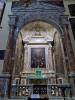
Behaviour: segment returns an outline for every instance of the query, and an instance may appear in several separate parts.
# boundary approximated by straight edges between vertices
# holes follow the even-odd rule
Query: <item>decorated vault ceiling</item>
[[[57,31],[56,28],[49,24],[45,22],[39,21],[35,21],[37,22],[32,22],[24,26],[21,30],[21,32],[23,39],[24,40],[28,38],[33,37],[31,38],[35,37],[38,38],[36,37],[41,38],[47,38],[53,40],[54,36],[54,35]]]

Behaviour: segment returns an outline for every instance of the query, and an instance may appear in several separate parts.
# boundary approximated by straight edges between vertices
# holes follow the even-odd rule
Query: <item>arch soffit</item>
[[[45,17],[42,18],[42,16],[39,18],[35,16],[35,18],[34,18],[31,16],[28,17],[24,19],[21,18],[18,22],[17,25],[18,31],[19,31],[26,25],[33,22],[39,21],[47,23],[51,25],[57,29],[60,34],[63,34],[63,31],[59,23],[59,22],[56,21],[49,18]]]
[[[45,22],[40,21],[37,21],[29,23],[22,28],[21,31],[22,36],[24,40],[26,39],[27,41],[27,39],[32,37],[33,39],[33,37],[36,38],[38,37],[39,39],[39,37],[42,38],[53,40],[54,35],[57,30],[56,29],[56,28],[49,24]]]

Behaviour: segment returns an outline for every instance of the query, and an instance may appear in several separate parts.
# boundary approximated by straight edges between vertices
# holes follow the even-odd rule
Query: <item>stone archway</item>
[[[58,77],[58,80],[49,80],[51,82],[54,83],[54,82],[61,83],[62,82],[63,83],[64,80],[62,80],[62,77],[64,77],[67,76],[68,77],[68,74],[66,70],[66,66],[69,66],[67,67],[69,70],[70,73],[72,71],[73,72],[75,70],[75,64],[74,64],[74,56],[73,57],[72,46],[71,46],[70,38],[69,38],[69,31],[68,30],[69,30],[69,26],[68,26],[68,20],[67,20],[68,18],[66,19],[66,17],[61,16],[62,13],[63,13],[64,9],[57,7],[51,5],[49,6],[49,5],[46,6],[46,5],[43,4],[43,5],[31,5],[31,7],[30,7],[32,11],[30,12],[30,10],[28,9],[25,11],[25,8],[22,8],[22,5],[21,8],[19,7],[19,9],[17,9],[17,7],[13,9],[12,9],[13,15],[9,15],[9,18],[10,18],[10,23],[9,24],[10,24],[9,38],[8,38],[8,44],[7,44],[7,48],[6,48],[7,50],[6,50],[5,59],[4,59],[4,72],[8,72],[10,74],[10,79],[9,80],[10,80],[9,85],[10,87],[9,88],[12,87],[10,86],[11,85],[11,81],[13,81],[16,80],[17,82],[16,83],[19,83],[18,78],[17,78],[19,75],[23,75],[24,73],[23,73],[23,70],[25,72],[25,68],[29,68],[29,69],[26,69],[26,71],[30,72],[28,70],[30,69],[32,71],[34,72],[35,70],[32,70],[30,69],[30,64],[31,62],[28,63],[28,65],[26,65],[28,61],[24,59],[29,59],[27,58],[28,56],[25,57],[26,54],[30,54],[28,53],[27,47],[29,45],[29,43],[31,43],[32,42],[32,45],[34,42],[29,40],[29,39],[32,39],[25,34],[26,36],[23,35],[24,32],[27,33],[25,32],[26,31],[26,29],[24,30],[24,26],[25,26],[25,28],[26,28],[27,24],[29,24],[28,26],[28,28],[33,26],[33,25],[30,25],[30,23],[33,23],[34,22],[35,23],[37,20],[38,22],[40,21],[44,23],[41,25],[46,24],[48,26],[49,25],[49,28],[50,28],[50,24],[55,31],[54,35],[53,36],[51,34],[50,35],[48,35],[48,37],[45,37],[45,39],[47,39],[45,40],[45,43],[44,43],[44,41],[41,42],[42,45],[42,48],[45,48],[46,49],[49,46],[49,48],[48,48],[49,50],[47,50],[48,52],[47,52],[49,55],[47,54],[48,56],[47,55],[45,59],[46,59],[46,67],[45,70],[43,69],[43,72],[46,72],[47,73],[47,71],[50,77],[50,73],[54,73],[54,71],[59,74],[56,76],[56,79]],[[66,33],[64,34],[64,41],[67,42],[64,44],[66,48],[66,51],[67,51],[67,55],[69,55],[67,57],[68,59],[67,65],[65,66],[65,61],[64,61],[64,51],[63,51],[63,45],[62,44],[61,34],[63,34],[63,30],[62,30],[61,25],[63,26],[64,32]],[[36,32],[36,34],[34,35],[34,34],[30,37],[35,38],[35,35],[36,35],[37,38],[38,35],[40,35],[39,37],[40,38],[40,37],[42,38],[41,36],[42,34],[40,35],[40,34],[38,34],[38,32]],[[40,44],[40,42],[39,41],[36,41],[36,38],[35,40],[37,45],[37,42],[38,42],[38,44]],[[47,69],[46,71],[46,68],[50,68],[50,70]],[[45,8],[44,11],[42,11],[44,7]],[[42,29],[45,28],[46,29],[46,27],[43,26],[43,28]],[[64,69],[65,69],[65,74],[64,74]],[[62,20],[64,20],[64,24]],[[45,44],[46,44],[46,48],[45,48]],[[8,89],[10,93],[10,89]],[[16,20],[17,17],[19,18]],[[47,57],[50,56],[50,58]],[[51,70],[53,68],[53,71]],[[25,43],[26,45],[24,46]],[[35,8],[37,8],[36,10]],[[19,10],[21,11],[19,12]],[[46,40],[48,40],[47,42]],[[16,47],[14,45],[16,45]],[[65,78],[67,80],[67,78]],[[39,7],[40,7],[40,10]],[[44,44],[44,47],[43,44]],[[15,75],[18,75],[18,76]],[[38,29],[37,30],[38,31]],[[15,53],[14,52],[15,51]]]
[[[12,8],[13,15],[9,15],[10,21],[9,20],[10,32],[8,32],[12,34],[8,36],[10,37],[8,38],[12,37],[14,39],[13,43],[13,47],[15,49],[15,46],[14,46],[16,42],[15,42],[17,39],[18,35],[20,31],[23,27],[25,25],[31,22],[36,21],[42,21],[50,24],[54,26],[58,30],[60,34],[63,34],[63,30],[62,30],[60,22],[61,16],[62,12],[63,14],[64,9],[60,7],[52,6],[54,5],[46,4],[42,3],[41,5],[41,3],[38,3],[35,5],[36,4],[32,4],[29,6],[30,7],[26,9],[23,7],[21,6],[23,5],[16,7],[15,6],[13,7]],[[12,48],[11,46],[9,46],[11,40],[12,43],[11,39],[7,41],[10,42],[7,44],[7,48],[8,48],[10,49],[8,53],[6,50],[4,65],[4,67],[3,71],[5,72],[12,73],[13,64],[12,63],[12,68],[7,66],[11,66],[12,60],[12,56],[15,56],[15,54],[13,53],[15,50],[12,51],[11,48]],[[11,51],[11,57],[9,54]],[[32,10],[30,11],[29,9],[30,9]],[[44,8],[44,12],[43,10]]]
[[[16,69],[15,73],[19,73],[18,74],[23,71],[33,73],[34,71],[33,69],[35,68],[31,68],[31,49],[33,48],[37,48],[37,49],[41,47],[41,48],[45,48],[45,57],[46,65],[44,69],[43,67],[43,72],[47,71],[48,73],[52,71],[55,71],[55,73],[59,73],[60,74],[59,76],[61,75],[62,78],[64,74],[64,66],[65,68],[63,54],[64,50],[63,52],[62,42],[60,34],[57,29],[53,26],[45,22],[41,21],[35,21],[30,23],[29,23],[23,27],[18,35],[18,37],[16,43],[16,51],[15,55],[16,53],[15,64],[15,71]],[[21,61],[21,65],[20,63]],[[60,67],[61,66],[63,67]]]
[[[45,16],[45,14],[40,13],[42,14],[32,13],[34,14],[30,14],[29,16],[20,16],[19,21],[18,19],[18,24],[17,31],[19,32],[23,27],[29,23],[36,22],[36,21],[40,21],[50,24],[56,28],[60,34],[63,34],[63,29],[62,29],[60,24],[58,20],[58,19],[57,17],[57,21],[55,17],[52,17],[55,19],[53,19],[49,17]],[[38,15],[39,15],[39,16],[38,17]],[[54,16],[54,15],[53,14],[53,16]],[[37,17],[34,17],[35,16]],[[18,33],[17,32],[17,34],[18,34]]]
[[[29,23],[22,28],[19,33],[16,41],[15,58],[14,66],[14,70],[12,76],[13,78],[12,83],[13,85],[15,80],[17,85],[19,84],[22,85],[33,84],[35,86],[39,84],[42,86],[45,84],[47,89],[47,84],[63,84],[65,79],[65,71],[64,67],[65,67],[63,55],[64,52],[63,49],[61,36],[58,30],[53,26],[52,25],[42,21],[36,21]],[[44,51],[44,56],[43,53],[41,54],[40,55],[42,55],[41,60],[42,63],[44,63],[42,67],[36,61],[37,66],[34,65],[34,63],[32,68],[32,59],[34,57],[32,56],[36,57],[36,55],[35,56],[33,55],[32,51],[32,49],[36,49],[36,50],[33,50],[35,52],[37,50],[37,52],[35,53],[37,54],[38,51],[39,50]],[[38,56],[37,59],[33,60],[35,64],[35,60],[38,60]],[[36,73],[39,72],[40,74],[40,75]],[[21,77],[18,77],[19,75]],[[38,54],[39,56],[39,52]],[[17,74],[18,76],[16,76]],[[57,78],[56,76],[57,74]],[[40,57],[39,58],[40,60]],[[43,59],[45,60],[42,60]]]
[[[55,20],[55,18],[53,17],[53,19],[52,18],[49,18],[50,16],[45,16],[46,14],[45,13],[40,13],[39,15],[38,13],[35,12],[35,13],[32,13],[32,14],[31,13],[28,16],[23,15],[23,16],[19,16],[19,18],[16,23],[16,17],[15,16],[10,16],[10,21],[12,20],[12,21],[15,20],[15,22],[13,22],[13,25],[11,24],[11,26],[10,26],[10,32],[12,36],[9,35],[9,37],[12,37],[13,36],[14,41],[16,41],[18,37],[18,34],[20,33],[20,31],[23,27],[26,26],[28,23],[31,23],[36,21],[41,21],[50,24],[53,26],[58,30],[59,33],[61,34],[63,34],[63,31],[62,28],[61,28],[58,20],[59,17],[57,19],[57,21]],[[12,68],[8,68],[8,66],[7,63],[9,63],[10,66],[11,66],[9,62],[11,61],[8,61],[8,62],[6,60],[4,64],[4,66],[6,66],[6,68],[4,67],[4,69],[3,69],[5,71],[7,70],[8,73],[11,70],[12,73]],[[7,58],[8,59],[10,60],[9,57],[8,58],[7,57],[5,57],[5,59]],[[16,24],[16,29],[14,29]],[[6,56],[10,54],[8,54],[6,53]],[[16,45],[14,44],[15,42],[13,42],[14,45]],[[51,16],[54,16],[54,15],[51,15]],[[8,48],[11,48],[8,46]],[[13,52],[10,50],[10,52]],[[37,16],[37,17],[34,17]],[[59,16],[59,15],[58,16]],[[11,22],[10,22],[11,23]],[[13,34],[14,33],[14,34]],[[9,42],[10,43],[10,42]],[[14,46],[13,47],[14,47]],[[12,48],[12,47],[11,47]]]

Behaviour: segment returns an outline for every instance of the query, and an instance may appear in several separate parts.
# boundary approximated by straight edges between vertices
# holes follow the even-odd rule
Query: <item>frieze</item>
[[[14,14],[18,15],[23,13],[24,14],[26,12],[34,12],[38,11],[43,12],[55,12],[60,13],[64,12],[64,8],[56,6],[50,4],[42,3],[37,3],[35,6],[35,3],[33,3],[27,7],[23,5],[19,6],[12,7],[11,9]]]

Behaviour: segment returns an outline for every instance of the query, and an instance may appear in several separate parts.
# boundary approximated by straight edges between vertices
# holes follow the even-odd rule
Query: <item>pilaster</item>
[[[9,33],[7,43],[5,55],[4,60],[4,66],[3,71],[6,72],[12,73],[13,66],[14,60],[14,51],[13,53],[14,47],[14,38],[15,24],[15,16],[9,16],[10,19],[9,24]]]
[[[28,44],[26,42],[24,45],[25,52],[24,50],[24,71],[27,72],[28,70]]]
[[[49,42],[48,53],[48,58],[49,70],[53,70],[53,66],[52,53],[52,47],[50,43]]]

